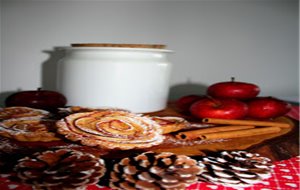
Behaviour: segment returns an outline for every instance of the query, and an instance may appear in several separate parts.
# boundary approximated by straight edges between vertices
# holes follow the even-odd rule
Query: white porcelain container
[[[58,63],[58,90],[66,96],[68,101],[68,106],[78,106],[98,108],[108,107],[126,109],[134,112],[141,113],[158,111],[166,108],[169,90],[169,81],[171,70],[171,64],[167,58],[167,54],[172,51],[159,48],[164,46],[142,45],[121,45],[113,44],[111,48],[106,44],[81,44],[67,49],[65,57]]]

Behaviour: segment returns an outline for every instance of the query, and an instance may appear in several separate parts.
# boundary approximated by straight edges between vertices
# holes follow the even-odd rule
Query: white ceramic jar
[[[167,58],[167,54],[172,51],[161,48],[165,46],[126,44],[110,44],[73,44],[73,46],[67,49],[65,57],[58,63],[58,90],[67,97],[69,106],[78,106],[98,108],[108,107],[125,109],[139,113],[152,112],[161,110],[166,107],[169,90],[169,81],[171,70],[171,64]]]

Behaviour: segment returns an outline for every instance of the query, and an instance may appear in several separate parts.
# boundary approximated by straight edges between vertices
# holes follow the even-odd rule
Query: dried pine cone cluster
[[[255,154],[243,151],[233,151],[231,152],[223,151],[214,156],[202,157],[199,159],[198,164],[204,168],[204,172],[199,175],[199,180],[232,187],[246,187],[258,183],[267,178],[271,177],[271,172],[274,167],[270,159],[265,157],[261,157],[259,154]]]
[[[128,190],[141,189],[151,189],[155,190],[166,189],[174,189],[178,190],[181,189],[185,189],[188,185],[193,183],[197,181],[197,175],[202,171],[201,167],[197,166],[197,162],[193,159],[187,156],[182,155],[178,155],[171,153],[166,152],[158,154],[151,152],[146,152],[134,157],[130,157],[122,159],[119,163],[115,164],[112,173],[111,171],[110,187],[114,189],[124,189]]]
[[[145,152],[138,155],[124,158],[117,162],[110,168],[106,168],[104,160],[91,154],[74,150],[62,149],[55,150],[36,153],[31,156],[20,159],[14,169],[21,182],[35,186],[37,188],[52,190],[61,189],[72,189],[83,188],[88,185],[97,183],[107,180],[109,181],[109,186],[113,189],[120,189],[133,190],[137,189],[152,190],[177,190],[184,189],[191,184],[196,182],[201,181],[233,187],[246,187],[260,182],[265,179],[269,178],[273,167],[270,159],[262,157],[258,154],[249,153],[244,151],[226,151],[215,153],[210,156],[201,157],[194,159],[184,155],[178,155],[168,152],[159,153],[149,152]]]
[[[104,174],[106,170],[105,165],[103,160],[96,157],[94,155],[72,150],[62,149],[58,149],[60,150],[47,151],[40,153],[33,154],[32,156],[20,159],[14,169],[15,169],[17,177],[24,183],[32,185],[38,189],[47,189],[51,190],[62,189],[74,189],[83,187],[90,184],[96,184],[99,180]]]

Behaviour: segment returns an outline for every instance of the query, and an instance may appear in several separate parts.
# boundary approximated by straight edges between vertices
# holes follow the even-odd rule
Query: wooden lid
[[[158,49],[162,49],[166,48],[166,45],[158,44],[123,44],[105,43],[74,43],[76,44],[71,44],[72,47],[111,47],[128,48],[145,48]]]

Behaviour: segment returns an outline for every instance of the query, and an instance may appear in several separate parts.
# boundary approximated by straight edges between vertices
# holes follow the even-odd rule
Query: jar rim
[[[166,45],[162,44],[127,44],[109,43],[74,43],[70,45],[72,46],[70,47],[107,47],[124,48],[139,48],[156,49],[165,49],[166,47]]]
[[[171,53],[174,51],[166,49],[152,48],[142,48],[124,47],[92,47],[85,46],[79,47],[80,46],[76,47],[70,46],[71,47],[66,47],[63,49],[68,50],[96,50],[94,51],[101,50],[118,51],[122,50],[129,51],[139,51],[144,52],[142,51],[154,52],[158,52]]]

